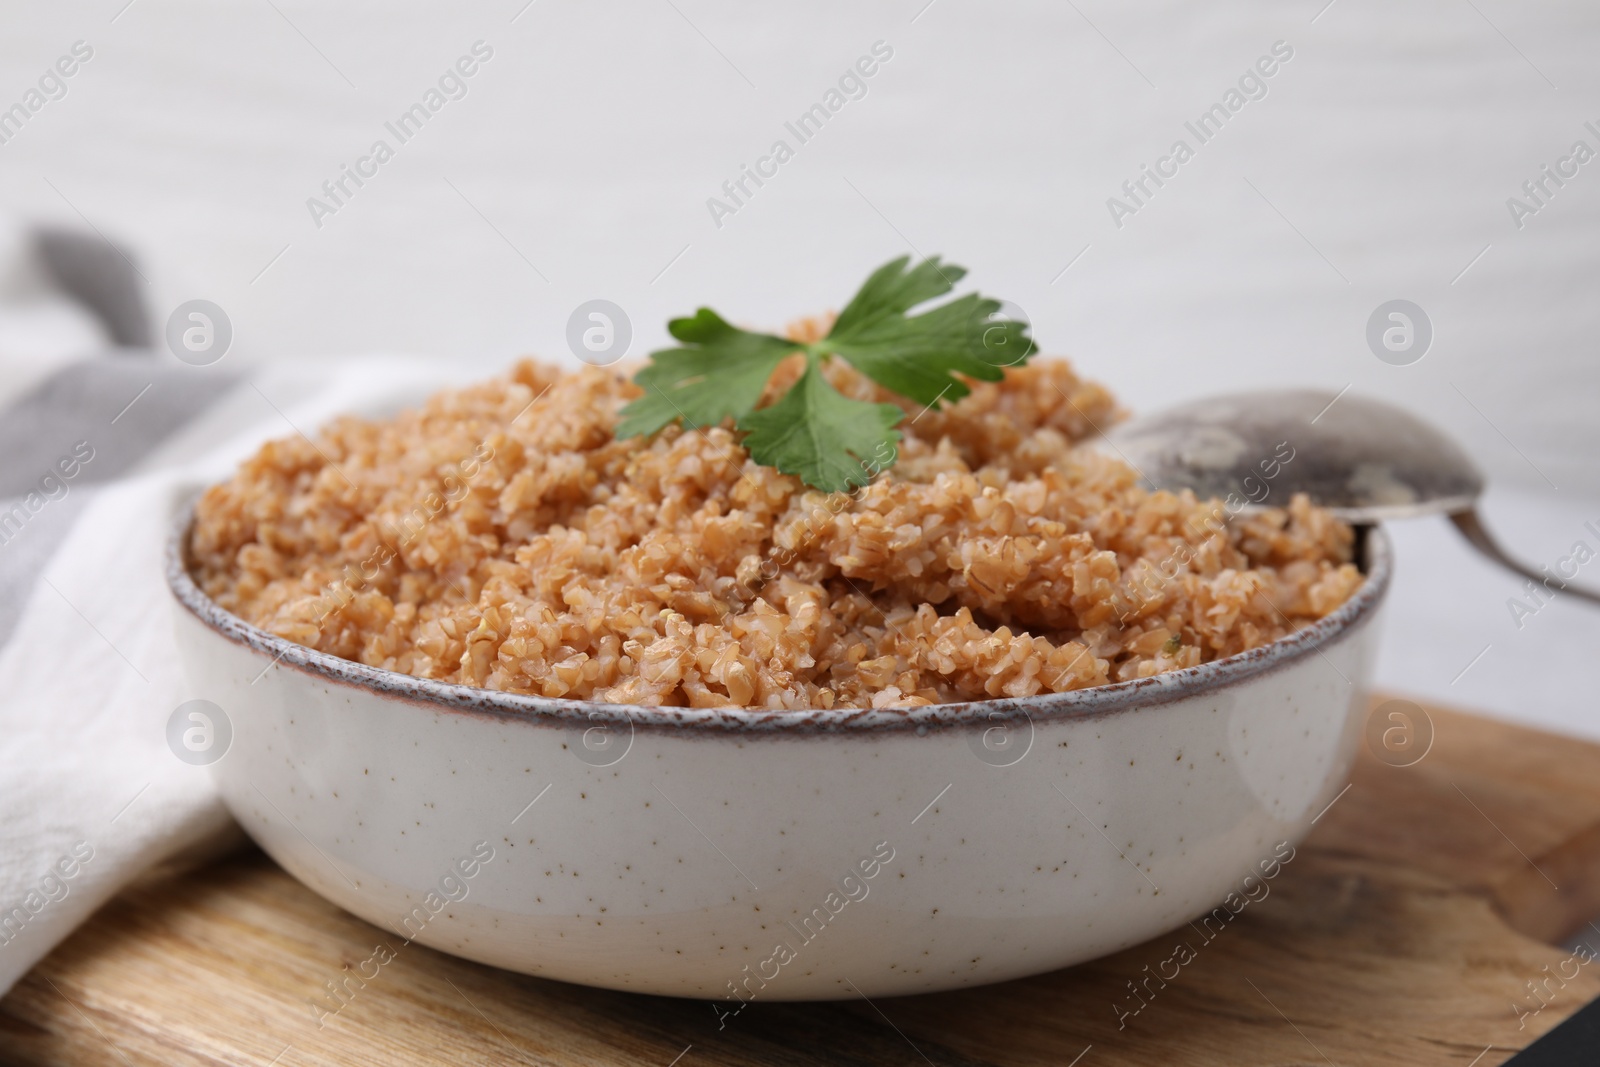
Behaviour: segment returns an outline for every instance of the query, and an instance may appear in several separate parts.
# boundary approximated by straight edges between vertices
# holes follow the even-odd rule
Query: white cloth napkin
[[[211,784],[210,770],[181,762],[166,746],[166,722],[179,703],[206,695],[189,689],[176,659],[171,612],[175,609],[162,576],[163,545],[178,511],[202,487],[221,479],[264,440],[314,430],[340,411],[387,414],[451,380],[449,367],[412,360],[376,357],[330,364],[277,366],[232,390],[143,461],[134,475],[100,487],[72,488],[66,497],[47,503],[20,536],[45,535],[51,508],[79,513],[28,594],[10,641],[0,652],[0,911],[0,995],[112,895],[161,862],[225,844],[237,832]]]

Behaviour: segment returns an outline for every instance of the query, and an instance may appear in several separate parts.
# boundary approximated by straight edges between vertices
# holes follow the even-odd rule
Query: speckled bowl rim
[[[412,676],[343,659],[268,633],[221,608],[199,588],[190,574],[187,548],[193,521],[192,508],[183,508],[164,551],[167,584],[178,602],[206,628],[234,643],[271,657],[273,664],[405,704],[542,726],[585,727],[611,723],[637,729],[768,735],[880,732],[984,726],[1021,719],[1030,721],[1088,717],[1165,704],[1238,685],[1296,663],[1353,634],[1372,618],[1388,592],[1393,568],[1391,542],[1381,526],[1363,527],[1365,582],[1345,604],[1313,625],[1261,647],[1211,662],[1150,677],[1061,693],[931,705],[905,709],[824,709],[778,710],[705,709],[626,705],[515,694]]]

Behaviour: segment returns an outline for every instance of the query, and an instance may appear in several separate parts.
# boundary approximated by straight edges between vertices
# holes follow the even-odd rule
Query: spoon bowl
[[[1354,526],[1438,514],[1446,515],[1475,549],[1512,572],[1548,589],[1600,604],[1600,595],[1526,566],[1508,554],[1491,535],[1475,506],[1485,487],[1483,475],[1464,450],[1440,430],[1406,410],[1369,397],[1309,389],[1240,392],[1191,402],[1125,423],[1100,439],[1095,446],[1117,455],[1134,467],[1148,488],[1192,492],[1200,498],[1223,498],[1235,512],[1283,505],[1294,493],[1300,493]]]
[[[1192,402],[1126,424],[1110,432],[1104,444],[1131,464],[1151,487],[1172,490],[1191,489],[1199,498],[1241,496],[1250,508],[1282,503],[1292,492],[1303,492],[1346,522],[1361,524],[1469,509],[1484,489],[1484,477],[1470,458],[1451,438],[1408,411],[1371,398],[1307,389],[1239,393]]]

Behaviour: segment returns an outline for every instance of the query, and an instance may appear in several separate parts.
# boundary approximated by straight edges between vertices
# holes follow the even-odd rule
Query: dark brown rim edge
[[[1297,662],[1349,636],[1374,614],[1387,592],[1392,574],[1392,547],[1381,527],[1358,529],[1365,537],[1366,581],[1343,606],[1311,626],[1262,647],[1197,666],[1146,678],[1060,693],[932,705],[906,709],[826,709],[775,710],[707,709],[623,705],[516,694],[416,677],[339,658],[268,633],[223,610],[200,589],[189,572],[187,548],[193,509],[181,508],[165,552],[166,581],[176,600],[206,627],[226,639],[269,657],[275,665],[412,704],[546,726],[579,727],[626,723],[631,728],[683,730],[763,735],[913,730],[919,733],[955,726],[988,725],[1020,719],[1086,718],[1139,707],[1156,706],[1233,686]]]

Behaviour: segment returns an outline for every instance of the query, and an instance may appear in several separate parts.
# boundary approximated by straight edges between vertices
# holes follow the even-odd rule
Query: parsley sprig
[[[962,377],[997,382],[1007,367],[1024,363],[1035,351],[1026,323],[998,316],[1000,301],[970,293],[911,316],[911,309],[949,293],[967,271],[933,256],[911,268],[909,257],[901,257],[875,270],[840,313],[826,337],[809,344],[739,329],[705,306],[690,317],[671,320],[668,329],[681,346],[657,351],[634,379],[646,394],[622,409],[616,437],[649,436],[678,419],[690,428],[719,424],[730,417],[745,435],[742,443],[754,460],[795,476],[814,488],[835,492],[867,484],[877,472],[894,464],[904,411],[898,405],[863,401],[842,395],[823,375],[823,363],[839,357],[885,388],[927,408],[958,400],[970,392]],[[797,352],[806,355],[806,369],[789,390],[768,407],[756,407],[773,372],[782,361]]]

